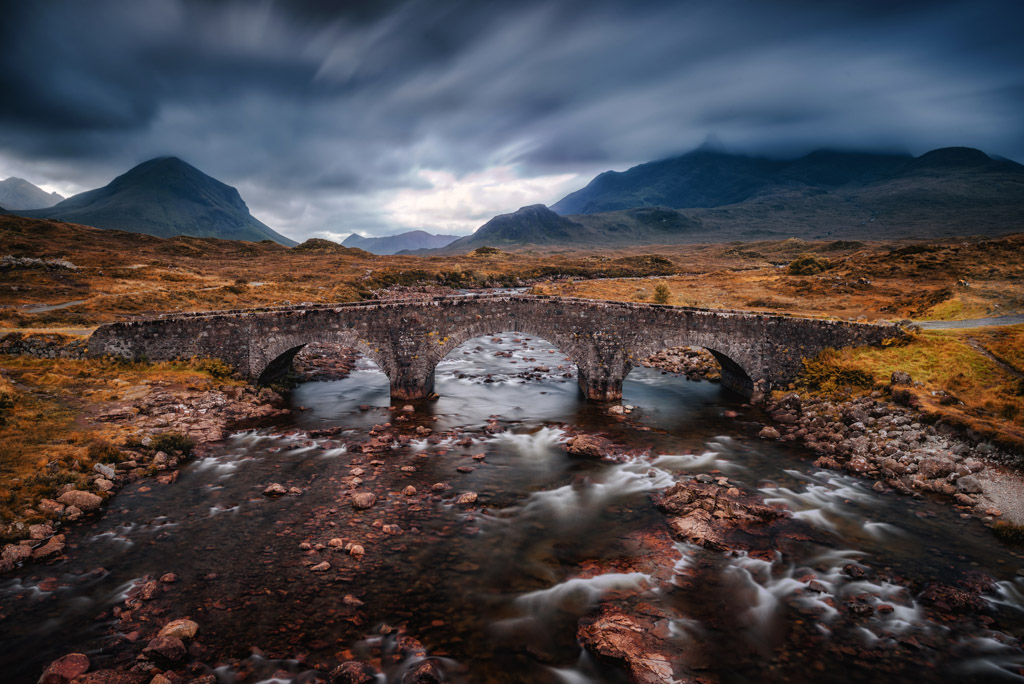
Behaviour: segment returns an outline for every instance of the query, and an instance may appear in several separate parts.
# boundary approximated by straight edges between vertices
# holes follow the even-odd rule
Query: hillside
[[[182,235],[258,242],[267,239],[290,246],[296,243],[274,231],[253,217],[236,189],[211,177],[176,157],[161,157],[140,164],[103,187],[76,195],[46,209],[18,212],[29,217],[56,219],[101,228],[143,233],[160,237]]]
[[[341,244],[347,247],[358,248],[379,255],[391,255],[406,251],[425,249],[441,248],[446,246],[462,236],[433,234],[420,230],[414,230],[388,236],[378,237],[365,237],[355,234],[348,236]]]
[[[841,238],[872,239],[938,237],[981,234],[998,235],[1024,230],[1024,166],[968,148],[944,148],[916,157],[821,150],[795,160],[768,160],[701,149],[678,158],[642,165],[621,173],[607,172],[596,177],[588,186],[562,199],[544,214],[536,206],[494,218],[472,235],[433,253],[445,254],[487,245],[509,248],[522,245],[599,246],[712,242],[759,239],[820,239]]]
[[[0,182],[0,205],[10,210],[37,209],[50,207],[65,199],[56,192],[48,193],[26,180],[15,177],[10,177]]]

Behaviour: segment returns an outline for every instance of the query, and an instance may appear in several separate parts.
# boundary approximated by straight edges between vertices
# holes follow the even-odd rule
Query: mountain
[[[678,157],[636,166],[624,172],[602,172],[584,188],[566,196],[545,213],[535,206],[494,218],[471,235],[435,253],[455,253],[486,245],[504,247],[527,244],[579,246],[686,243],[797,237],[805,239],[946,237],[955,235],[1000,234],[1024,231],[1024,166],[971,148],[942,148],[919,156],[822,150],[789,161],[730,154],[714,149],[702,148]]]
[[[415,230],[382,237],[372,237],[368,238],[353,234],[346,238],[341,244],[347,247],[362,249],[374,254],[385,255],[390,255],[409,250],[430,249],[444,247],[462,236],[454,235],[439,235],[431,234],[421,230]]]
[[[736,155],[713,149],[701,148],[681,156],[639,165],[624,172],[611,171],[600,174],[585,187],[568,195],[551,206],[552,210],[562,215],[587,214],[621,210],[642,206],[663,206],[677,209],[717,207],[741,203],[759,197],[797,189],[825,192],[863,187],[932,172],[933,180],[955,182],[957,176],[978,172],[1019,175],[1024,167],[1008,160],[994,159],[979,150],[961,147],[934,150],[916,158],[908,154],[884,154],[827,150],[819,150],[797,159],[783,160]]]
[[[267,239],[292,247],[295,242],[277,233],[253,217],[236,189],[211,177],[176,157],[160,157],[140,164],[103,187],[76,195],[46,209],[17,212],[28,217],[57,219],[104,229],[116,229],[164,237],[183,235],[258,242]]]
[[[35,185],[23,179],[15,177],[10,177],[0,182],[0,205],[10,210],[33,209],[38,209],[50,207],[64,199],[59,193],[48,193]]]
[[[674,210],[660,207],[642,207],[618,212],[562,217],[543,205],[531,205],[512,213],[496,216],[478,229],[474,234],[460,239],[439,250],[430,250],[430,254],[452,254],[470,251],[482,246],[507,247],[526,244],[556,246],[600,247],[605,246],[620,246],[642,243],[669,243],[679,241],[679,235],[699,235],[702,227],[701,222],[685,216]]]

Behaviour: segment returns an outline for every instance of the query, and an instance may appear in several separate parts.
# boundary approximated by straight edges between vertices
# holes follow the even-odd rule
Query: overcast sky
[[[468,234],[492,216],[535,203],[551,204],[598,173],[688,151],[712,135],[733,151],[789,157],[822,146],[904,150],[917,154],[940,146],[967,145],[1024,162],[1024,3],[1019,0],[801,2],[796,0],[536,1],[396,2],[117,0],[27,2],[5,2],[0,29],[0,178],[15,175],[66,195],[100,186],[139,162],[158,155],[175,154],[240,191],[255,216],[290,238],[382,235],[412,229]]]

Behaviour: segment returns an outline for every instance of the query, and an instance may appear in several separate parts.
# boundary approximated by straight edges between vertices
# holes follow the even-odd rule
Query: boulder
[[[358,510],[365,510],[373,507],[377,498],[375,494],[371,492],[358,492],[352,495],[352,507]]]
[[[918,465],[919,472],[929,479],[944,478],[954,471],[955,465],[950,459],[939,457],[928,457],[921,460]]]
[[[99,510],[102,503],[103,499],[99,496],[90,492],[79,490],[71,490],[58,497],[57,501],[62,504],[69,507],[72,506],[76,507],[83,512],[91,512]]]
[[[32,555],[33,559],[38,560],[45,560],[61,554],[65,547],[65,535],[55,535],[48,540],[44,545],[33,550]]]
[[[568,441],[566,445],[566,450],[569,455],[588,458],[601,458],[605,452],[605,441],[597,437],[589,435],[577,435]]]
[[[91,665],[89,659],[85,654],[72,653],[53,661],[47,668],[40,679],[38,684],[63,684],[86,673]]]
[[[360,661],[349,661],[339,666],[330,672],[328,676],[328,682],[331,684],[371,684],[377,681],[377,672],[370,664]]]
[[[890,381],[891,385],[902,385],[909,386],[913,384],[913,380],[909,373],[902,371],[895,371],[891,374]]]
[[[32,548],[26,545],[12,544],[6,544],[0,553],[0,557],[4,561],[15,564],[25,561],[32,556]]]
[[[142,652],[143,658],[152,662],[163,669],[172,669],[184,661],[186,654],[186,649],[181,639],[173,636],[158,636],[149,642]]]
[[[198,631],[199,625],[194,621],[187,619],[178,619],[168,623],[161,628],[157,637],[174,637],[183,641],[193,639]]]
[[[288,491],[282,484],[274,482],[270,484],[264,489],[263,493],[265,496],[272,497],[282,496],[288,493]]]

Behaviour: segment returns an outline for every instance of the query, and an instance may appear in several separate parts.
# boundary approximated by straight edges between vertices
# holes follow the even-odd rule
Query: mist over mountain
[[[252,216],[236,189],[215,179],[176,157],[159,157],[138,165],[101,188],[81,193],[46,209],[17,212],[26,216],[61,220],[104,229],[115,229],[166,237],[178,235],[252,241],[269,239],[290,246],[297,244],[274,231]]]
[[[49,193],[45,191],[26,180],[15,177],[10,177],[0,182],[0,205],[10,210],[29,209],[37,209],[50,207],[63,200],[63,196],[55,192]]]
[[[470,236],[447,246],[445,254],[481,246],[550,245],[600,246],[763,239],[792,237],[811,238],[855,237],[859,239],[1005,233],[1024,230],[1024,166],[1008,160],[991,157],[978,149],[953,147],[934,150],[920,156],[820,150],[793,160],[758,158],[704,148],[673,158],[640,165],[623,172],[606,172],[554,204],[546,213],[534,206],[494,218]]]
[[[405,251],[439,248],[444,247],[463,236],[455,235],[443,235],[433,234],[420,230],[416,230],[383,237],[365,237],[355,234],[348,236],[341,244],[347,247],[359,248],[375,254],[384,255],[390,255]]]

